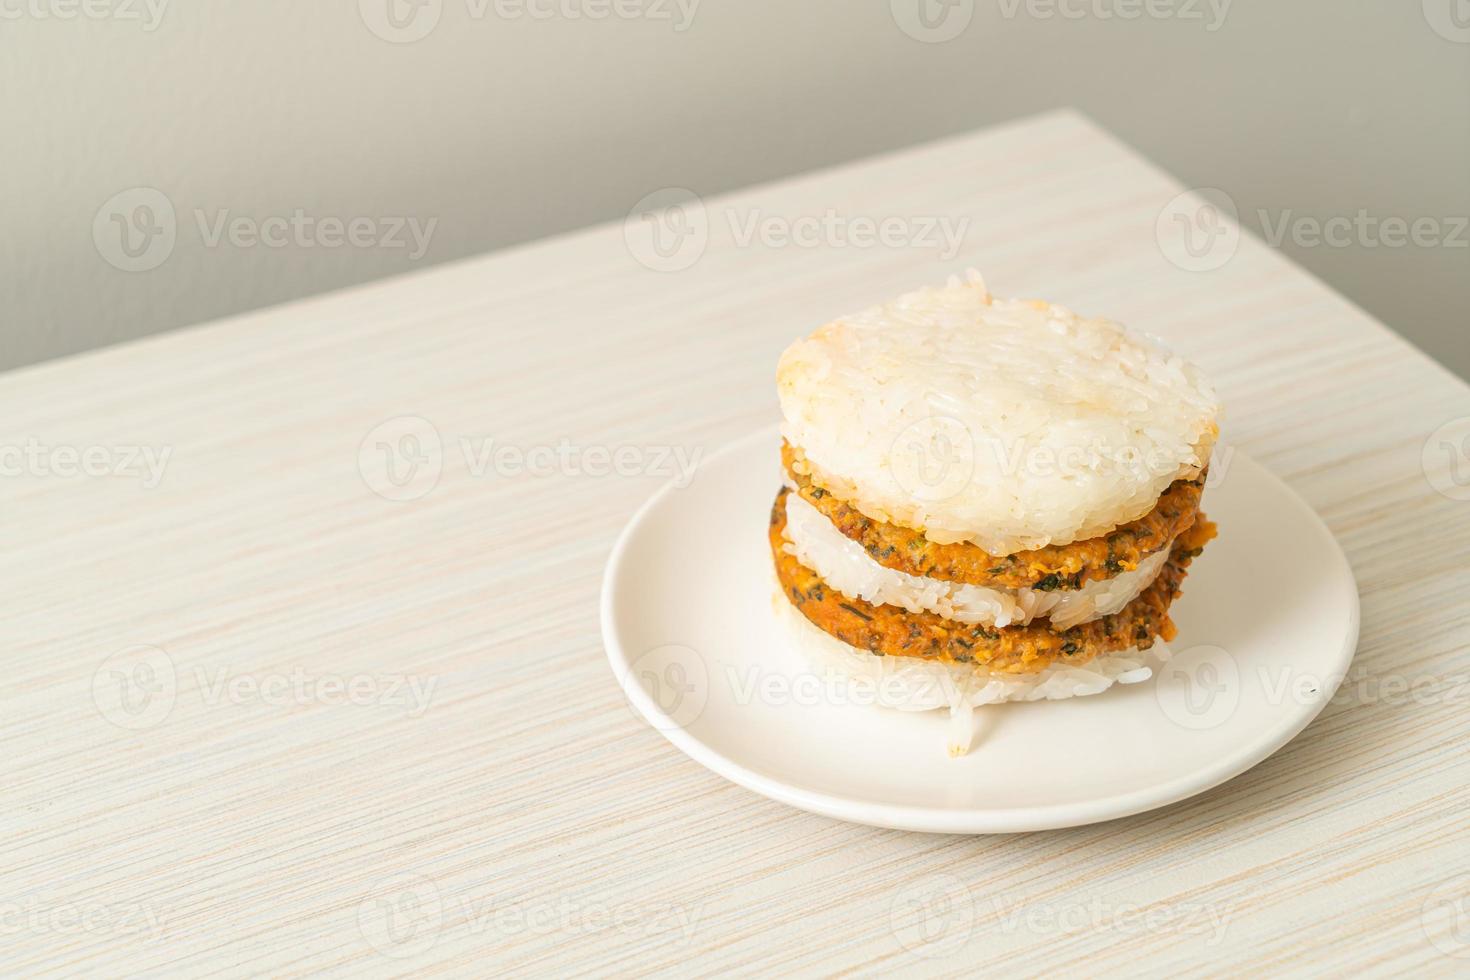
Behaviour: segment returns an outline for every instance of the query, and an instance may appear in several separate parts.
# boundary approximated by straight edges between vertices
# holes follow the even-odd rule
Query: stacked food
[[[778,369],[786,482],[772,509],[770,536],[776,571],[802,645],[833,669],[883,682],[886,700],[898,708],[951,710],[951,753],[969,750],[972,708],[989,702],[1073,697],[1148,678],[1175,634],[1168,614],[1190,562],[1215,531],[1198,509],[1207,465],[1218,430],[1216,396],[1199,370],[1150,339],[1044,301],[994,300],[977,274],[908,295],[890,304],[829,323],[786,349]]]

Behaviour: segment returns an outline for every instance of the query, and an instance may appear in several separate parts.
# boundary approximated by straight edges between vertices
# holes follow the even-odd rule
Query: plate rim
[[[717,751],[674,722],[632,677],[632,663],[614,628],[614,598],[625,570],[625,554],[641,528],[669,495],[679,489],[677,480],[667,481],[636,510],[618,536],[605,565],[599,600],[599,618],[605,652],[618,684],[641,718],[691,759],[743,788],[796,808],[843,821],[896,830],[957,834],[1019,833],[1080,826],[1122,818],[1168,806],[1207,791],[1255,767],[1302,733],[1333,698],[1354,658],[1360,636],[1361,604],[1357,582],[1344,550],[1320,516],[1288,483],[1236,446],[1235,457],[1256,468],[1288,495],[1297,509],[1331,545],[1352,588],[1345,642],[1338,654],[1341,670],[1331,673],[1320,697],[1283,730],[1266,732],[1244,751],[1233,753],[1200,770],[1148,789],[1140,789],[1084,802],[994,809],[974,808],[944,809],[876,802],[805,789],[757,771]],[[780,431],[774,423],[725,444],[696,464],[696,472],[754,442],[772,440]]]

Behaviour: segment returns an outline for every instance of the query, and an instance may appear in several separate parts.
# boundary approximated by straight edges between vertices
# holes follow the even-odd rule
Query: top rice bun
[[[978,274],[905,295],[891,303],[828,323],[784,351],[777,373],[785,439],[797,449],[797,469],[871,518],[921,530],[935,543],[970,542],[996,556],[1092,538],[1146,514],[1173,480],[1197,478],[1206,465],[1218,431],[1216,394],[1198,369],[1158,343],[1105,319],[1085,319],[1063,307],[1037,301],[993,300]]]

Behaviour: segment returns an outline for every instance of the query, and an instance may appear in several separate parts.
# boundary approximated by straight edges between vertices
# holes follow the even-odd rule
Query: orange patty
[[[931,612],[912,613],[896,606],[876,605],[843,595],[785,551],[786,500],[789,490],[782,488],[771,510],[769,537],[778,578],[788,599],[816,626],[849,645],[878,655],[915,657],[946,662],[983,664],[990,669],[1016,673],[1039,671],[1057,660],[1081,664],[1101,654],[1151,646],[1156,638],[1172,639],[1176,631],[1167,610],[1179,593],[1188,563],[1215,534],[1215,526],[1203,516],[1178,538],[1162,571],[1147,589],[1117,613],[1061,631],[1052,630],[1043,620],[1004,628],[955,622]]]
[[[1106,579],[1136,567],[1143,559],[1167,546],[1170,540],[1189,529],[1195,522],[1205,477],[1176,481],[1161,496],[1154,509],[1141,518],[1092,539],[994,557],[972,543],[931,543],[920,530],[875,520],[812,482],[810,476],[797,470],[800,452],[783,441],[782,461],[800,496],[825,515],[842,534],[862,545],[870,557],[883,566],[913,575],[994,588],[1031,588],[1045,591],[1078,589],[1092,581]]]

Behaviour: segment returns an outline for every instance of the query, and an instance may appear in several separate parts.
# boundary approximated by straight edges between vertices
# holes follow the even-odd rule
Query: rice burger
[[[1199,508],[1207,463],[1218,433],[1218,399],[1198,369],[1153,341],[1106,319],[1088,319],[1042,300],[993,300],[978,273],[827,324],[785,350],[778,367],[785,481],[772,508],[769,535],[784,611],[802,648],[830,670],[881,682],[886,704],[912,710],[949,709],[952,754],[968,751],[973,708],[988,702],[1075,697],[1150,678],[1176,631],[1168,613],[1191,561],[1215,532]]]

